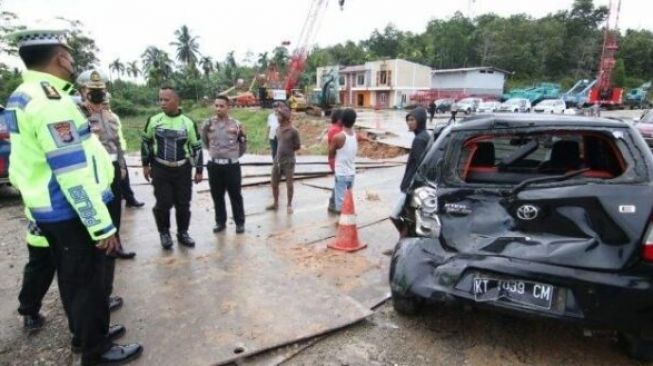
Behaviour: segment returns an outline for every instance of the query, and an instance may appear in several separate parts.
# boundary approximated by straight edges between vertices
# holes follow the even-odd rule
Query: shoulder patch
[[[31,98],[28,94],[21,92],[15,92],[13,93],[12,93],[7,102],[7,108],[24,109],[31,100]]]
[[[17,134],[19,133],[18,122],[16,117],[16,113],[14,110],[8,109],[7,110],[1,111],[0,112],[0,122],[4,121],[10,133],[14,133]]]
[[[61,99],[61,95],[58,92],[52,85],[45,81],[42,81],[40,84],[45,94],[48,99],[54,99],[56,100]]]
[[[79,143],[80,139],[79,134],[73,122],[74,121],[63,121],[61,122],[56,122],[48,124],[49,131],[55,143],[59,148]]]

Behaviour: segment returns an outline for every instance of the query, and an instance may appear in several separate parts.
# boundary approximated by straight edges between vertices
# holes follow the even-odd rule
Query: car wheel
[[[392,295],[392,303],[394,310],[403,315],[415,315],[419,313],[424,304],[423,300],[416,297],[410,296],[404,296],[393,292]]]
[[[653,361],[653,340],[643,339],[640,337],[628,334],[619,334],[619,342],[629,356],[640,361],[644,361],[648,362]]]

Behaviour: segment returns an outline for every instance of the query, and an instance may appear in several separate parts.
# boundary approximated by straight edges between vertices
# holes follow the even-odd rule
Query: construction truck
[[[636,108],[643,109],[650,108],[651,104],[648,98],[648,92],[651,87],[652,83],[650,81],[643,84],[637,88],[631,89],[626,95],[624,102],[624,104],[628,106],[632,109]]]
[[[533,105],[545,99],[556,99],[560,97],[560,85],[558,84],[546,82],[541,82],[530,88],[522,89],[514,89],[503,95],[502,99],[505,100],[516,98],[528,99]]]
[[[596,80],[592,80],[584,79],[585,80],[580,80],[565,93],[563,94],[562,98],[565,102],[567,108],[580,108],[584,107],[587,103],[590,91],[596,83]]]

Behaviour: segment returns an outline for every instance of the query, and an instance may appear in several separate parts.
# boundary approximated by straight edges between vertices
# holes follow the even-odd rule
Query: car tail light
[[[642,248],[642,258],[646,261],[653,262],[653,222],[650,222],[645,234],[643,243]]]
[[[420,187],[415,190],[412,195],[411,206],[415,209],[416,229],[416,233],[421,236],[428,237],[437,238],[440,236],[441,226],[440,220],[437,214],[438,208],[437,190],[430,187]]]

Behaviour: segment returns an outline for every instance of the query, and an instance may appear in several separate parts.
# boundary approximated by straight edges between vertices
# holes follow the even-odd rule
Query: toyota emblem
[[[518,218],[522,220],[527,221],[533,220],[538,216],[539,210],[536,206],[530,205],[522,205],[517,209],[516,213]]]

